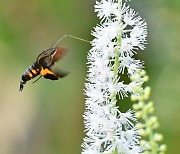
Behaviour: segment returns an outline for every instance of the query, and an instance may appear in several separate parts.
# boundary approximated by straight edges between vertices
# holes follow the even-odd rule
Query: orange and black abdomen
[[[20,85],[20,89],[18,90],[22,91],[25,83],[30,80],[34,78],[35,77],[40,74],[41,69],[41,65],[40,67],[36,62],[32,64],[23,74],[21,78]]]

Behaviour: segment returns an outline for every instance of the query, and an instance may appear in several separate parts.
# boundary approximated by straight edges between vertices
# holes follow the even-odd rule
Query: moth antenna
[[[58,43],[64,39],[64,38],[69,37],[82,41],[89,43],[91,42],[89,41],[84,39],[71,35],[65,34],[67,35],[62,36],[57,42],[54,46],[57,47]]]

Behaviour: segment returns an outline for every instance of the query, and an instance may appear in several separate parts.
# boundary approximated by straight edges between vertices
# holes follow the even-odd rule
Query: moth
[[[53,70],[52,66],[59,60],[64,57],[64,56],[67,51],[68,50],[64,47],[60,47],[56,45],[55,47],[52,47],[47,50],[44,51],[40,53],[33,64],[23,73],[21,78],[19,91],[22,91],[26,82],[30,80],[39,75],[41,76],[36,80],[33,83],[40,79],[42,76],[46,79],[55,80],[57,80],[64,77],[68,74],[67,72],[59,71],[57,71]]]

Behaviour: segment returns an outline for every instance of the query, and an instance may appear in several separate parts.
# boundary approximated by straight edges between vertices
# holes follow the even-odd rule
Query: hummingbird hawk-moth
[[[55,80],[59,80],[57,79],[65,77],[68,73],[60,71],[54,71],[52,68],[52,67],[54,64],[56,62],[63,57],[64,57],[65,53],[66,53],[67,49],[63,47],[60,47],[56,45],[56,46],[44,51],[39,54],[35,61],[23,74],[21,78],[20,84],[20,88],[19,91],[22,91],[25,84],[28,81],[39,75],[41,76],[36,80],[33,83],[35,82],[43,76],[46,79]]]

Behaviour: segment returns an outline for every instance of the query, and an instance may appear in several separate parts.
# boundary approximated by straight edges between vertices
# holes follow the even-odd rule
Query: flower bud
[[[133,104],[132,108],[134,109],[132,110],[136,110],[136,111],[140,109],[139,105],[137,104]]]
[[[143,78],[144,82],[148,82],[149,78],[148,74],[147,76],[146,74]]]
[[[163,140],[163,135],[158,133],[155,133],[153,137],[155,141],[159,142]]]
[[[136,125],[137,130],[138,129],[141,129],[145,127],[146,126],[142,123],[138,122]]]
[[[142,137],[146,137],[147,135],[147,133],[143,128],[139,133]]]
[[[135,113],[135,117],[139,119],[141,118],[143,114],[142,111],[139,111]]]
[[[144,90],[144,96],[145,100],[149,99],[150,97],[151,92],[151,88],[150,87],[146,87]]]
[[[140,74],[143,76],[146,75],[146,71],[145,70],[141,70]]]
[[[140,108],[143,108],[144,104],[144,102],[140,101],[138,104]]]
[[[131,100],[133,101],[137,101],[138,98],[136,97],[138,96],[132,95],[131,96]]]
[[[160,146],[159,149],[161,152],[165,152],[167,150],[167,146],[164,144]]]

